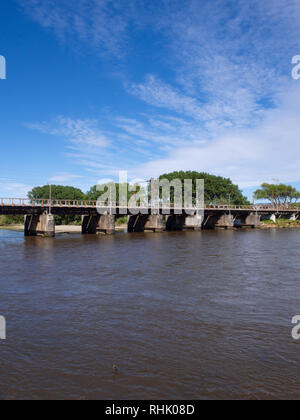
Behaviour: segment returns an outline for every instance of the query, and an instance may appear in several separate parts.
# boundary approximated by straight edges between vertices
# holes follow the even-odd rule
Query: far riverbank
[[[66,234],[77,233],[81,233],[81,226],[79,225],[58,225],[55,227],[56,233],[61,234],[68,233]],[[0,230],[5,230],[18,231],[23,232],[24,230],[24,225],[18,224],[9,224],[11,225],[0,226]]]
[[[55,230],[56,234],[76,234],[81,233],[81,226],[79,225],[56,225]],[[8,230],[12,231],[23,232],[24,230],[24,225],[18,224],[12,224],[8,225],[0,226],[0,230]],[[127,225],[121,225],[116,227],[116,231],[120,231],[121,232],[127,230]]]

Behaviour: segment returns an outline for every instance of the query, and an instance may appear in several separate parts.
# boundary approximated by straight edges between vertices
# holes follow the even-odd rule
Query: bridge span
[[[166,230],[196,230],[222,228],[227,229],[238,227],[259,227],[262,219],[271,219],[275,221],[277,217],[289,218],[296,221],[300,215],[300,208],[292,206],[250,205],[246,206],[212,205],[205,205],[204,209],[191,208],[187,209],[170,208],[167,215],[163,208],[141,207],[131,208],[119,206],[118,203],[101,203],[94,201],[31,199],[0,198],[0,215],[24,215],[24,230],[25,236],[34,236],[38,235],[55,237],[55,215],[62,216],[82,216],[82,234],[89,234],[103,233],[114,234],[116,218],[128,216],[128,232],[140,232],[147,231],[160,232]],[[101,214],[97,211],[101,206]]]

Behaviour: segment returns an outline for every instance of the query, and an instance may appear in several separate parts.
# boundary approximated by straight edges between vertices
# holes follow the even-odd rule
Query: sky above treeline
[[[292,58],[300,53],[300,2],[296,0],[24,0],[9,0],[1,3],[0,26],[0,54],[6,58],[7,80],[0,80],[1,111],[0,115],[1,143],[0,197],[24,197],[33,186],[48,183],[70,185],[86,190],[103,178],[117,179],[118,171],[128,171],[129,179],[145,179],[176,170],[196,170],[229,177],[249,195],[263,182],[300,184],[300,81],[292,78]]]

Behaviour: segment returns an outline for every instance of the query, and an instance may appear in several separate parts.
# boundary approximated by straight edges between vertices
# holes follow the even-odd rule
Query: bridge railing
[[[0,206],[11,206],[16,207],[20,206],[25,207],[23,206],[36,207],[92,207],[96,207],[97,203],[96,201],[82,200],[59,200],[39,199],[17,198],[0,198]]]
[[[40,207],[45,208],[53,207],[82,208],[94,208],[98,207],[103,208],[114,208],[123,207],[117,202],[101,202],[93,200],[60,200],[19,198],[0,198],[0,206],[25,207]],[[214,205],[205,205],[205,210],[224,210],[228,211],[232,210],[265,211],[275,212],[289,211],[300,212],[300,207],[294,205],[290,206],[274,206],[266,204],[252,205]],[[185,210],[197,210],[196,206]],[[174,209],[174,205],[171,204],[169,208]],[[148,208],[152,208],[150,204]]]
[[[15,206],[13,207],[22,206],[29,206],[31,205],[31,201],[30,199],[18,198],[0,198],[0,206]]]
[[[33,199],[35,200],[31,200],[31,204],[29,204],[33,206],[46,207],[96,207],[97,203],[96,201],[88,200],[61,200]]]

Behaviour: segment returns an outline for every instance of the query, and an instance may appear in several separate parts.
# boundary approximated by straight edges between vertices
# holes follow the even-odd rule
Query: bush
[[[123,224],[127,224],[128,220],[128,217],[126,216],[118,218],[116,220],[116,225],[119,226]]]
[[[24,222],[24,217],[22,216],[7,216],[1,215],[0,218],[0,226],[2,226],[14,224],[23,224]]]

